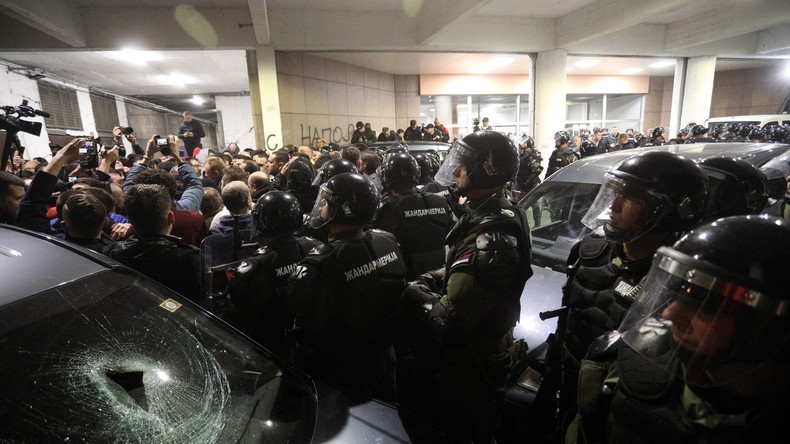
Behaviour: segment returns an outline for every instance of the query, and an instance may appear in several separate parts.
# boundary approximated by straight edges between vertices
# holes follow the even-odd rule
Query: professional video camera
[[[35,109],[29,106],[27,100],[23,100],[21,105],[17,106],[0,106],[5,115],[0,115],[0,129],[5,129],[7,133],[2,155],[2,161],[0,166],[0,170],[5,170],[7,165],[8,160],[12,157],[14,148],[21,152],[21,148],[17,133],[20,131],[39,136],[41,132],[42,126],[42,122],[34,122],[21,119],[24,117],[30,117],[41,116],[46,118],[51,117],[49,113]]]

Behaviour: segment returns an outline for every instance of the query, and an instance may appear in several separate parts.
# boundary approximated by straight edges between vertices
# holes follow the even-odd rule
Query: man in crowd
[[[171,195],[166,187],[158,184],[134,184],[126,190],[126,210],[127,216],[134,229],[134,234],[121,243],[117,244],[107,252],[109,256],[153,279],[197,303],[200,303],[200,269],[199,250],[194,246],[186,244],[177,237],[170,235],[175,219],[172,204]]]
[[[186,150],[187,157],[192,157],[194,153],[195,148],[201,146],[201,138],[206,136],[201,123],[193,118],[191,111],[184,111],[183,116],[183,121],[180,125],[178,135],[183,141],[184,146]]]

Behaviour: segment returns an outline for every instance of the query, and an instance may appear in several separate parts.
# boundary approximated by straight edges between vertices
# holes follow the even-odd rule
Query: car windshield
[[[598,192],[601,184],[559,182],[549,181],[541,184],[518,204],[525,210],[529,224],[532,241],[532,263],[537,266],[546,267],[562,272],[566,271],[566,263],[572,246],[591,230],[580,221],[590,207]]]
[[[270,355],[222,323],[159,285],[123,269],[111,269],[84,277],[0,308],[0,352],[4,359],[0,371],[4,385],[0,391],[0,442],[159,442],[178,443],[257,442],[309,442],[312,437],[316,413],[315,388],[305,375],[284,369]]]

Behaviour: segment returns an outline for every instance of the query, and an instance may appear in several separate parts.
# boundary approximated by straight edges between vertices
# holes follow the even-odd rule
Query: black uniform
[[[526,219],[521,209],[515,207],[500,193],[481,202],[468,202],[469,206],[477,209],[461,218],[448,235],[446,242],[449,248],[446,264],[441,274],[424,275],[419,284],[439,292],[429,315],[429,324],[435,338],[441,342],[438,390],[441,402],[437,412],[454,431],[462,436],[488,440],[496,430],[500,414],[499,399],[513,364],[510,353],[513,342],[512,329],[520,316],[520,298],[525,282],[532,274],[530,262],[530,244]]]
[[[288,309],[286,293],[288,277],[302,259],[314,248],[322,244],[316,239],[305,237],[291,239],[285,242],[260,248],[253,256],[243,261],[235,270],[229,283],[228,290],[233,309],[226,320],[256,341],[280,356],[287,356],[289,348],[285,340],[285,333],[293,325],[293,318]]]
[[[331,236],[329,243],[317,247],[301,261],[289,278],[288,291],[291,309],[295,316],[294,331],[297,347],[294,358],[297,366],[320,379],[349,389],[360,394],[386,396],[392,396],[391,364],[388,360],[392,343],[397,333],[400,295],[405,286],[405,265],[399,246],[391,234],[379,230],[355,231]]]
[[[557,148],[551,153],[547,170],[546,175],[548,177],[558,170],[578,160],[579,159],[575,152],[567,146]]]
[[[415,193],[404,196],[390,196],[383,201],[373,227],[393,233],[402,249],[406,263],[407,279],[412,280],[421,274],[439,268],[444,265],[445,260],[444,249],[444,240],[450,228],[452,219],[450,209],[445,199],[435,194],[419,194]]]

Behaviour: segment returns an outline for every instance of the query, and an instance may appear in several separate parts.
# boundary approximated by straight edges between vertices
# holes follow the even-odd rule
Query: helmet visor
[[[656,371],[667,371],[693,385],[702,386],[715,386],[729,383],[777,359],[779,354],[787,362],[786,346],[788,342],[788,304],[762,293],[700,268],[703,263],[667,247],[661,247],[655,257],[650,271],[643,282],[634,304],[627,313],[619,329],[623,342],[656,366]],[[683,373],[666,363],[678,362],[683,365]]]
[[[613,241],[624,244],[632,241],[656,227],[666,216],[671,207],[666,196],[638,183],[617,177],[607,171],[598,194],[587,212],[582,218],[582,223],[593,230],[603,226],[608,238]],[[634,215],[639,209],[638,218]]]
[[[320,190],[310,214],[309,219],[309,225],[313,228],[317,229],[322,227],[329,223],[334,217],[334,213],[337,209],[337,205],[331,205],[336,195],[324,184],[320,186]]]
[[[464,163],[465,160],[474,157],[474,152],[470,147],[460,140],[456,140],[452,145],[443,163],[434,177],[435,181],[444,186],[449,186],[455,184],[455,177],[454,173],[457,168]]]

